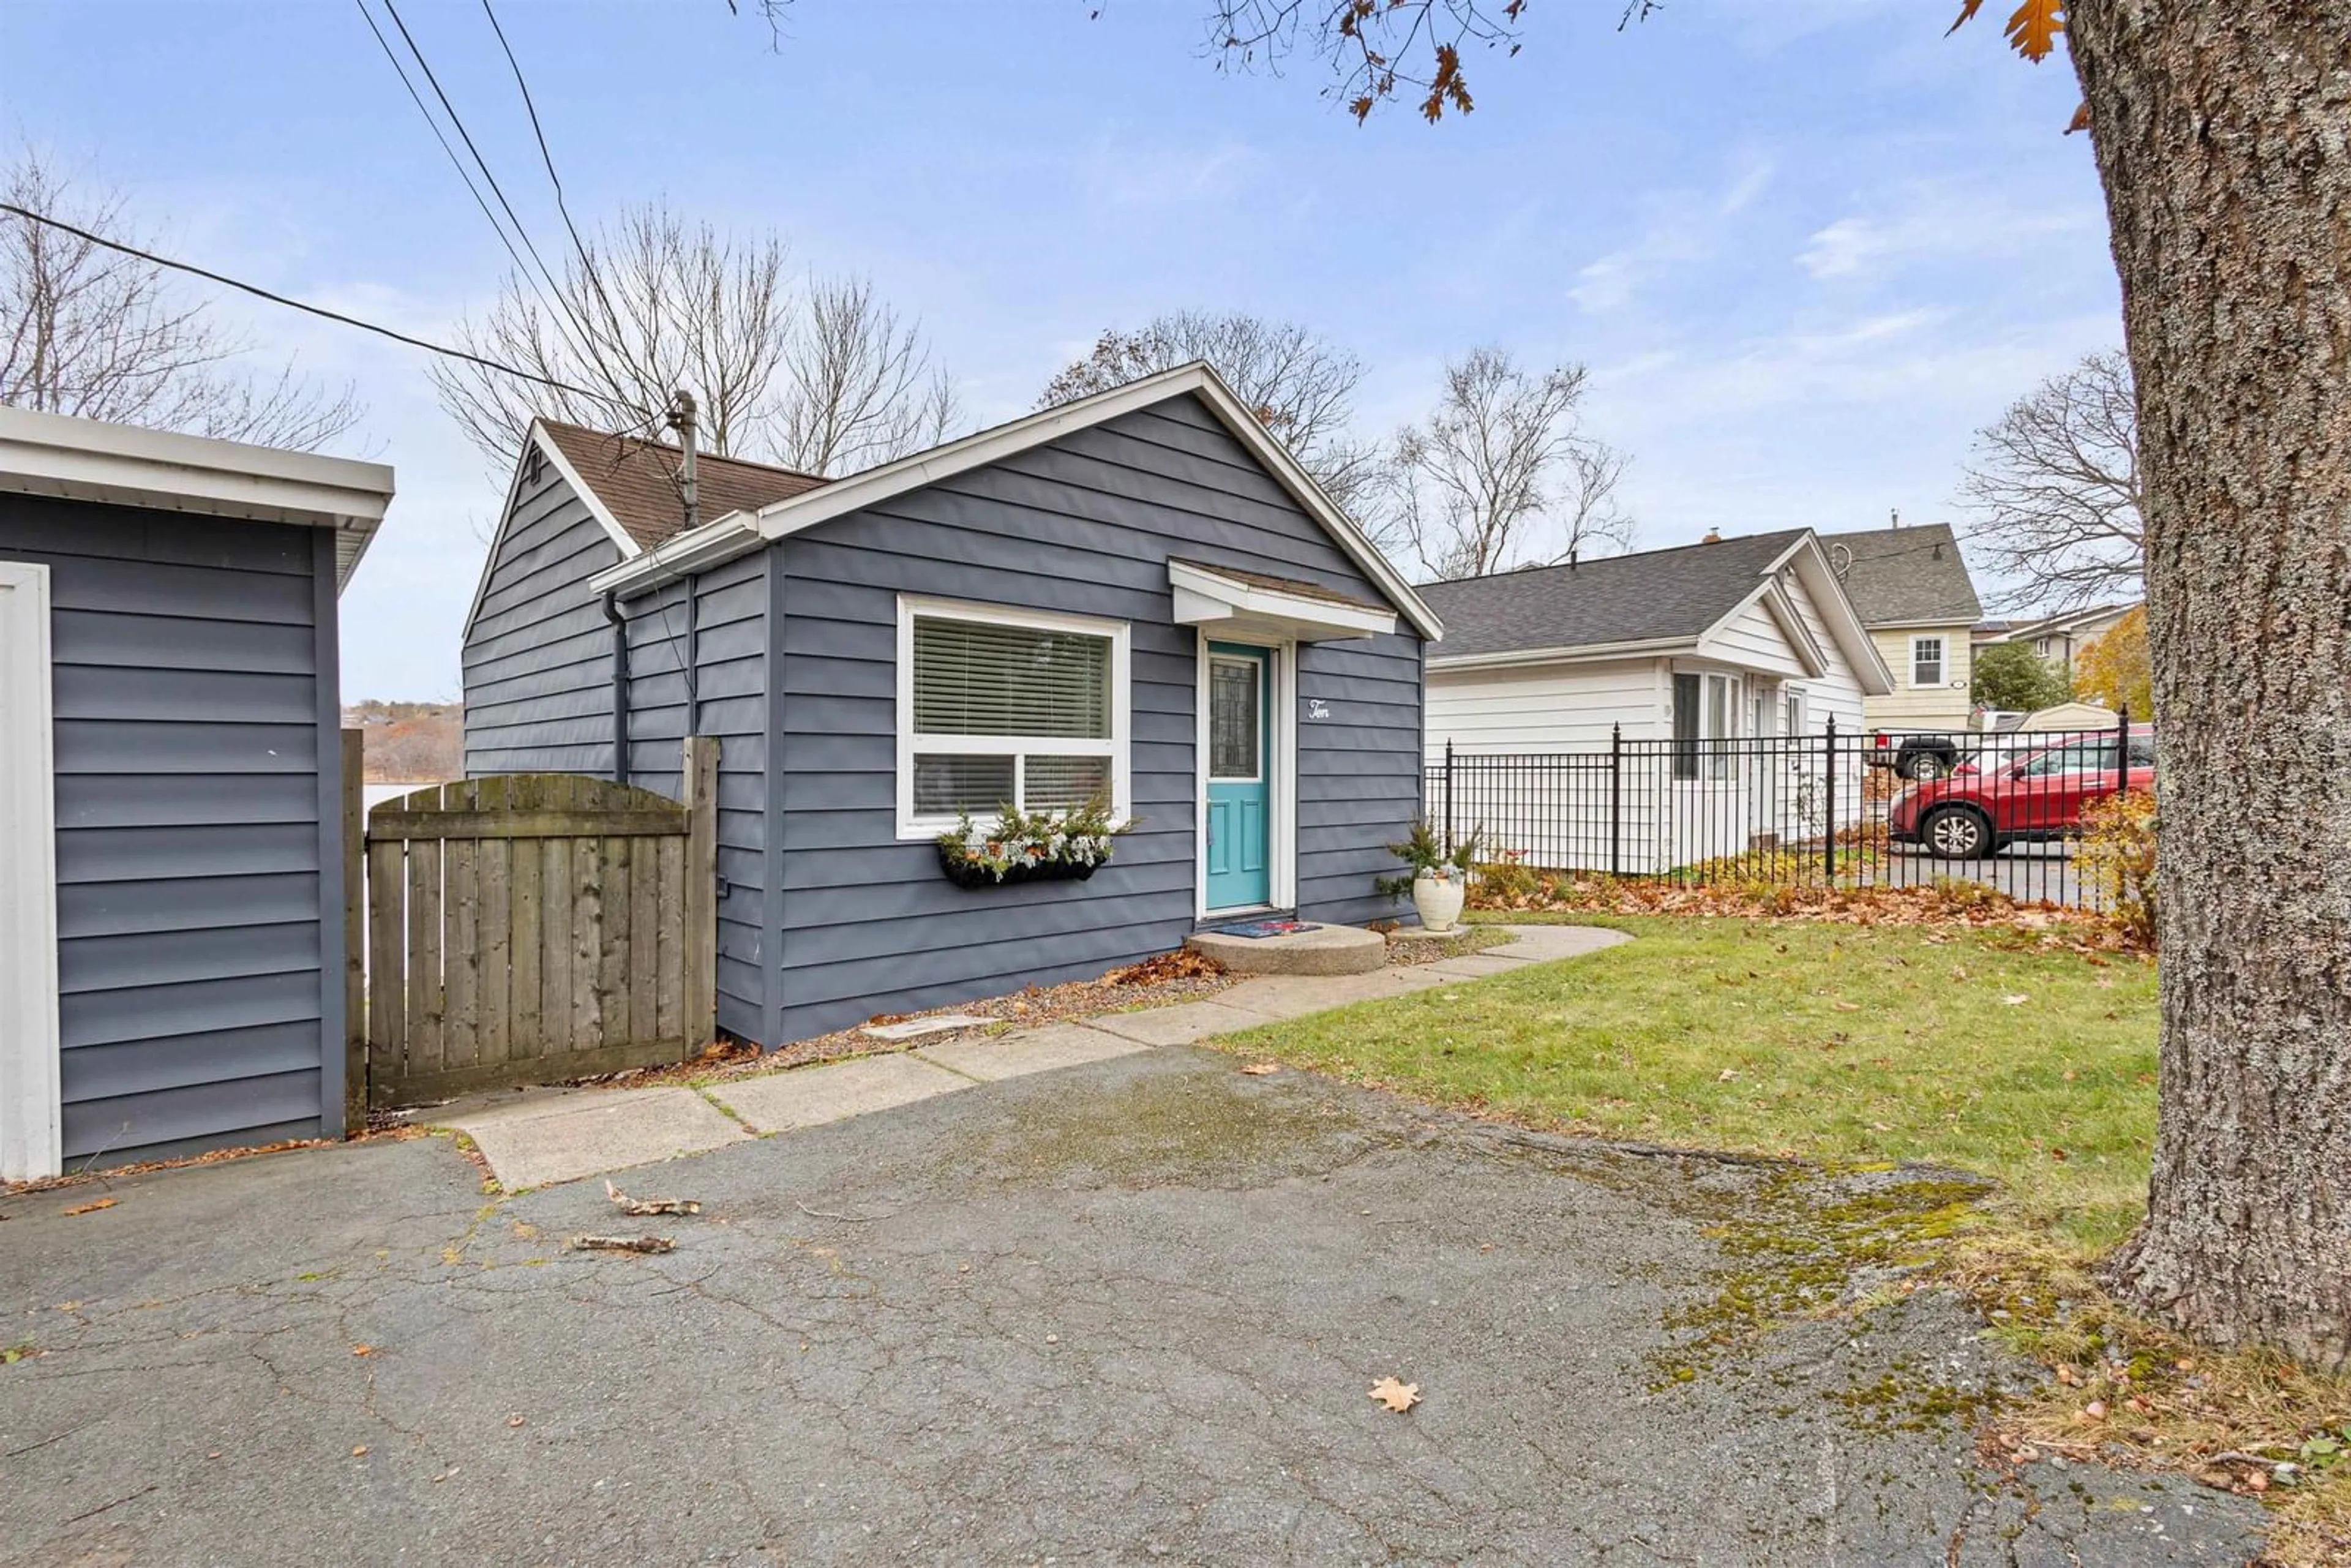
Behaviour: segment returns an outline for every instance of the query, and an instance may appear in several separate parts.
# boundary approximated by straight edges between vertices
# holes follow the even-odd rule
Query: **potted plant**
[[[1410,895],[1425,930],[1435,936],[1449,933],[1460,915],[1482,831],[1474,829],[1463,841],[1448,846],[1434,824],[1425,820],[1416,822],[1408,837],[1385,847],[1409,868],[1409,874],[1380,879],[1379,889],[1395,899]]]
[[[1079,808],[1058,813],[1047,810],[1025,814],[1007,805],[996,823],[982,828],[965,811],[955,828],[937,837],[936,847],[942,873],[962,888],[978,888],[1050,880],[1084,880],[1111,860],[1114,838],[1134,825],[1113,822],[1106,798],[1098,798]]]

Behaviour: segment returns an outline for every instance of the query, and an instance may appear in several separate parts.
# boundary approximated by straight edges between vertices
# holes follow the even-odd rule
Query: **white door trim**
[[[1294,641],[1234,633],[1213,636],[1207,628],[1196,629],[1196,696],[1195,919],[1249,914],[1259,907],[1293,911],[1297,897],[1297,645]],[[1268,905],[1211,911],[1207,906],[1207,795],[1209,781],[1208,705],[1210,641],[1266,649],[1270,654],[1270,700],[1274,704],[1273,743],[1274,781],[1269,795],[1269,848],[1270,858],[1270,902]]]
[[[0,561],[0,1180],[19,1181],[57,1175],[61,1169],[60,1082],[56,898],[49,575],[46,565]]]

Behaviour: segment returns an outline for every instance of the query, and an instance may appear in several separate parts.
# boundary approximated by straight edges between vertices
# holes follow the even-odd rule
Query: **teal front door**
[[[1262,647],[1211,643],[1207,668],[1208,747],[1207,879],[1206,908],[1213,912],[1267,905],[1270,899],[1271,705],[1271,653]]]

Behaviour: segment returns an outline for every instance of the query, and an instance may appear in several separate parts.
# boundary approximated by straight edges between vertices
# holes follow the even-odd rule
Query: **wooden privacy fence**
[[[682,800],[580,775],[496,776],[438,786],[379,804],[367,817],[363,837],[365,1002],[354,1016],[352,1076],[374,1108],[679,1061],[700,1051],[714,1036],[716,741],[686,740]]]

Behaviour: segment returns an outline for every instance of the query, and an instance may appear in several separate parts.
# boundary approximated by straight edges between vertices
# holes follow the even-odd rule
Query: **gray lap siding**
[[[611,630],[586,580],[620,560],[620,548],[582,501],[551,468],[539,486],[518,494],[496,543],[481,602],[465,634],[463,653],[466,772],[469,777],[525,772],[569,772],[609,776],[611,766]]]
[[[336,1131],[329,1105],[340,1105],[340,982],[329,997],[320,975],[340,970],[341,922],[319,917],[337,900],[339,823],[322,807],[338,789],[332,536],[320,530],[18,497],[0,497],[0,558],[50,569],[63,1149],[67,1162],[121,1163]]]
[[[906,1010],[1081,977],[1178,946],[1195,922],[1196,632],[1172,622],[1166,563],[1172,557],[1297,579],[1376,601],[1379,591],[1203,407],[1186,396],[788,537],[775,547],[783,611],[777,650],[782,1040],[806,1037],[886,1010]],[[1132,627],[1132,795],[1138,825],[1092,880],[967,892],[944,881],[930,845],[895,838],[895,609],[901,593],[1122,620]],[[1356,922],[1386,912],[1372,893],[1372,877],[1393,865],[1379,846],[1403,833],[1419,805],[1420,643],[1408,626],[1389,636],[1300,649],[1298,906],[1307,917]],[[1328,705],[1328,720],[1303,717],[1308,698]]]

